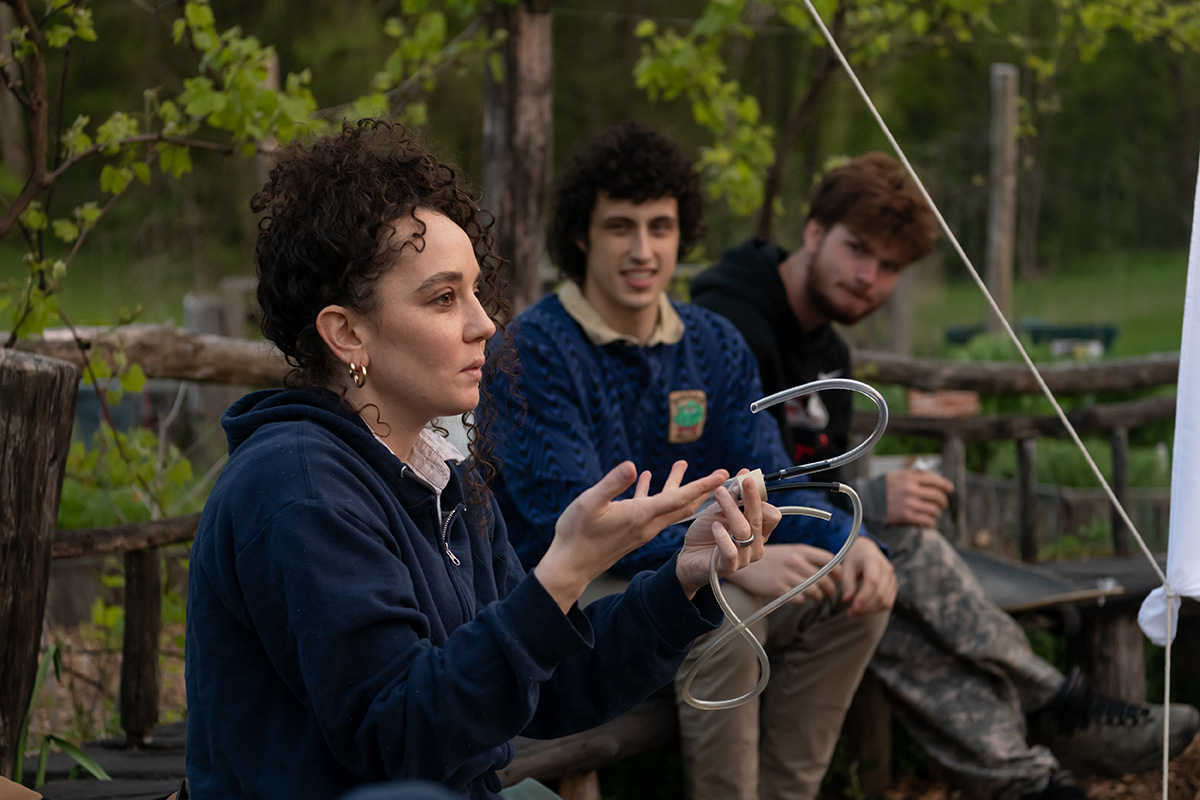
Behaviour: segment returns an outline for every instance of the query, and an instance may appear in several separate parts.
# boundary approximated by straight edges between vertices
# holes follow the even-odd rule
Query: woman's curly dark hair
[[[255,249],[258,279],[257,297],[262,313],[262,332],[280,349],[292,367],[285,385],[331,387],[343,367],[317,332],[316,317],[328,305],[340,305],[368,315],[378,309],[377,282],[395,263],[400,244],[393,243],[394,221],[423,207],[442,213],[469,234],[480,267],[480,301],[499,329],[511,313],[502,275],[502,261],[495,252],[492,215],[481,209],[453,168],[439,160],[407,128],[389,121],[365,120],[307,144],[293,142],[279,156],[263,189],[252,197],[251,209],[262,214]],[[481,401],[472,421],[464,414],[475,469],[470,472],[472,502],[486,502],[486,485],[497,471],[486,430],[496,413],[485,382],[481,383]],[[511,371],[511,347],[499,347],[485,370]]]
[[[586,256],[577,243],[586,240],[593,210],[600,191],[614,199],[638,203],[669,197],[677,199],[680,230],[679,258],[683,257],[703,235],[703,199],[698,175],[691,160],[674,141],[642,123],[626,122],[605,129],[574,155],[556,185],[554,211],[551,234],[551,253],[563,273],[578,284],[583,285],[586,271]]]

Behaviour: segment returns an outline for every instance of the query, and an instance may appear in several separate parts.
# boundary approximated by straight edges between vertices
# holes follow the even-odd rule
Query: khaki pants
[[[824,601],[785,605],[751,628],[771,658],[771,680],[761,696],[734,709],[699,710],[678,699],[678,690],[688,670],[715,637],[732,625],[727,621],[721,628],[697,640],[676,680],[685,785],[691,800],[810,800],[816,796],[833,751],[848,707],[889,617],[884,613],[861,617],[847,617],[839,596]],[[717,700],[741,696],[751,690],[759,678],[759,664],[750,645],[740,638],[730,643],[705,665],[691,685],[692,695],[698,699]],[[731,606],[742,620],[773,599],[751,595],[728,582],[721,587]]]

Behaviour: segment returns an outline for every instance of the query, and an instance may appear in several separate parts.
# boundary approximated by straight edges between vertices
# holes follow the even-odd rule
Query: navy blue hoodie
[[[405,778],[429,779],[470,798],[493,798],[501,787],[494,771],[511,761],[513,736],[552,737],[583,730],[613,718],[671,680],[694,637],[715,627],[721,616],[707,588],[689,602],[674,576],[674,559],[656,573],[642,573],[624,594],[563,614],[535,577],[522,571],[494,502],[487,508],[466,504],[463,468],[454,464],[438,510],[437,496],[328,391],[270,390],[242,397],[223,416],[232,454],[205,507],[190,560],[186,660],[188,703],[187,771],[193,795],[204,800],[259,798],[331,800],[357,784]]]

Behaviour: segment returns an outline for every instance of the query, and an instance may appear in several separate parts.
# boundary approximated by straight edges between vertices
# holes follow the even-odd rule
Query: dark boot
[[[1069,674],[1060,693],[1045,706],[1028,716],[1029,742],[1046,745],[1066,768],[1083,773],[1096,773],[1112,776],[1151,770],[1162,763],[1164,709],[1162,705],[1125,702],[1100,693],[1075,667]],[[1200,712],[1190,705],[1172,704],[1170,708],[1169,757],[1174,758],[1190,744],[1200,727]]]
[[[1021,800],[1088,800],[1087,794],[1078,786],[1070,772],[1063,770],[1057,770],[1051,774],[1047,787],[1040,790],[1022,795]]]

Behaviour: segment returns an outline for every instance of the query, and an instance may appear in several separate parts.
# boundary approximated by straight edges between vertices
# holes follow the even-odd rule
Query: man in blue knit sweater
[[[680,256],[695,244],[702,230],[702,195],[693,165],[674,142],[644,126],[628,123],[605,130],[576,154],[557,185],[552,247],[559,266],[568,279],[556,294],[548,296],[518,317],[514,333],[521,371],[516,387],[495,388],[503,470],[495,486],[516,550],[526,563],[535,563],[551,541],[556,518],[572,497],[625,458],[656,474],[679,458],[693,470],[760,468],[768,472],[791,465],[776,424],[769,415],[751,415],[747,406],[762,394],[754,357],[733,325],[706,310],[669,300],[666,291]],[[686,786],[692,799],[815,798],[855,688],[885,626],[897,588],[891,565],[873,538],[860,537],[841,566],[812,589],[753,628],[772,656],[772,679],[761,698],[731,710],[703,711],[679,703]],[[723,591],[743,618],[814,573],[840,548],[850,531],[850,518],[815,492],[805,492],[796,501],[834,510],[831,523],[791,516],[775,530],[763,561],[727,581]],[[758,665],[751,649],[737,641],[701,670],[690,690],[696,698],[721,699],[745,695],[758,680]],[[661,564],[679,547],[683,529],[670,528],[616,565],[625,575]],[[706,647],[702,637],[689,657],[694,660]]]

